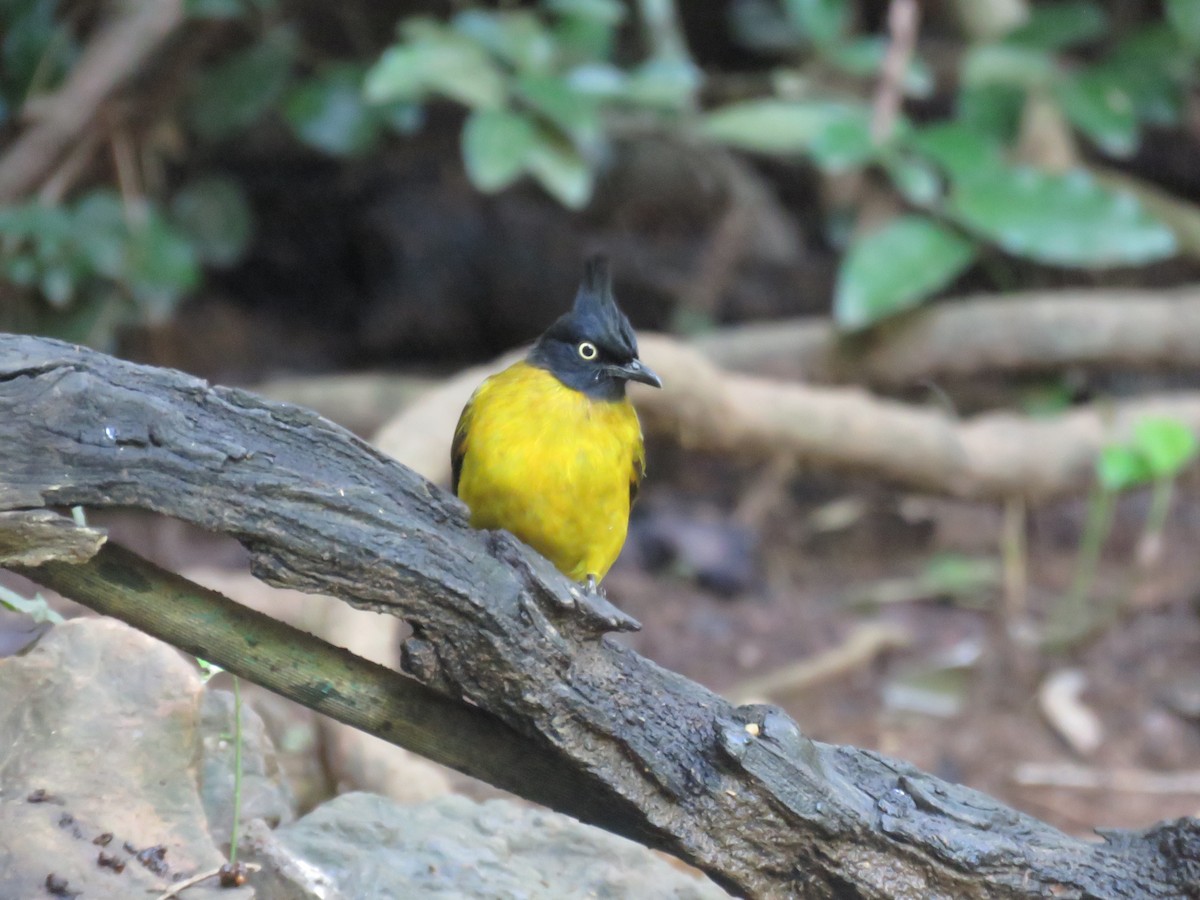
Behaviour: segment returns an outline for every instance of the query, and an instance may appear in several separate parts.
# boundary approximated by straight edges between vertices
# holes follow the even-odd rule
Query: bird
[[[613,296],[611,269],[605,256],[588,258],[572,307],[539,336],[524,359],[481,382],[465,406],[458,421],[451,448],[453,492],[469,507],[472,528],[507,530],[549,560],[558,570],[595,593],[625,543],[630,511],[645,470],[644,441],[638,417],[625,391],[629,381],[661,388],[662,380],[639,359],[635,332]]]

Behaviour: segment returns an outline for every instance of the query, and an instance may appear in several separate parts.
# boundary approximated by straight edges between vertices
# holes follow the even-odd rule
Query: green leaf
[[[370,103],[407,102],[416,102],[424,99],[428,89],[424,76],[424,62],[427,52],[423,47],[410,45],[397,45],[386,50],[368,72],[364,84],[364,94]]]
[[[883,164],[894,185],[908,202],[919,207],[930,207],[940,199],[942,194],[942,182],[935,168],[923,160],[909,156],[893,155],[884,159]]]
[[[559,15],[572,17],[613,26],[618,25],[624,21],[627,15],[627,7],[619,0],[543,0],[543,6],[548,10]]]
[[[195,251],[190,241],[166,222],[160,215],[151,209],[143,222],[132,232],[129,250],[127,278],[133,298],[149,321],[163,321],[168,317],[184,293],[194,288],[200,281],[200,270]]]
[[[1111,492],[1117,492],[1129,489],[1151,481],[1153,476],[1144,457],[1131,447],[1115,445],[1103,448],[1096,462],[1097,477],[1102,489]]]
[[[25,254],[0,257],[0,262],[3,266],[0,270],[0,274],[4,280],[20,287],[28,288],[33,286],[39,277],[39,269],[35,260]]]
[[[106,189],[97,189],[82,197],[75,205],[73,219],[75,240],[88,265],[97,273],[114,280],[121,280],[124,276],[126,265],[126,254],[129,232],[121,199],[115,191]]]
[[[888,40],[880,35],[858,38],[834,45],[827,50],[826,55],[829,61],[843,71],[859,77],[874,77],[879,73],[888,48]],[[914,57],[909,62],[901,83],[905,94],[917,98],[925,98],[931,95],[936,85],[930,68],[919,58]]]
[[[561,66],[609,60],[612,56],[616,30],[615,26],[602,19],[568,15],[561,18],[551,26],[551,36]]]
[[[1177,248],[1173,232],[1141,207],[1133,196],[1100,186],[1086,172],[1078,171],[1057,175],[1026,168],[998,168],[955,183],[948,209],[962,223],[1010,253],[1053,265],[1093,268],[1143,264],[1172,256]]]
[[[78,55],[78,48],[68,27],[55,19],[58,3],[51,0],[35,0],[24,5],[12,4],[13,9],[0,5],[0,85],[12,100],[14,107],[20,107],[29,94],[48,91],[57,85]]]
[[[522,99],[556,126],[576,138],[587,140],[593,139],[598,135],[600,128],[598,103],[593,97],[581,95],[572,88],[566,79],[553,75],[535,75],[527,74],[518,76],[515,82],[515,91]]]
[[[471,8],[456,15],[452,21],[453,30],[479,44],[520,71],[543,72],[549,69],[555,57],[555,48],[551,35],[536,16],[526,11],[492,12]]]
[[[207,20],[227,20],[240,18],[246,14],[248,10],[247,0],[184,0],[183,8],[185,16],[190,19]]]
[[[843,167],[868,160],[874,151],[869,142],[869,111],[862,106],[826,101],[794,101],[766,99],[742,102],[720,108],[703,117],[701,128],[708,137],[739,149],[786,156],[807,154],[832,167]]]
[[[1053,51],[1096,40],[1106,33],[1108,25],[1105,12],[1098,4],[1089,0],[1032,4],[1028,21],[1005,37],[1006,42],[1044,51]]]
[[[612,100],[621,97],[626,89],[627,79],[625,72],[610,63],[585,63],[569,70],[565,76],[566,82],[575,93],[601,100]]]
[[[356,66],[335,66],[324,71],[294,89],[285,101],[284,116],[299,138],[312,147],[335,156],[351,156],[363,153],[372,148],[378,136],[380,120],[377,111],[365,103],[362,91],[363,70]]]
[[[1200,3],[1195,0],[1165,0],[1166,17],[1178,35],[1183,45],[1194,55],[1200,52]]]
[[[44,270],[39,280],[39,290],[44,299],[53,307],[61,309],[69,305],[74,297],[76,290],[76,282],[74,274],[71,268],[65,265],[54,265]]]
[[[908,137],[908,142],[916,151],[929,159],[954,179],[969,177],[977,173],[990,170],[1000,164],[1001,156],[999,144],[989,136],[964,123],[951,121],[946,123],[928,126],[915,131]]]
[[[846,0],[784,0],[784,8],[795,27],[806,39],[819,46],[829,46],[841,39],[846,32],[850,23],[850,8]]]
[[[959,94],[957,105],[957,123],[975,130],[1005,145],[1010,144],[1017,136],[1022,114],[1026,101],[1026,92],[1023,88],[1004,84],[985,84],[980,86],[965,88]]]
[[[1192,63],[1182,46],[1178,34],[1164,23],[1155,23],[1135,30],[1115,47],[1102,65],[1111,72],[1130,96],[1137,116],[1141,121],[1159,125],[1172,126],[1180,122],[1184,101],[1183,86],[1192,75]]]
[[[298,45],[297,37],[291,27],[281,26],[273,29],[262,39],[202,74],[198,80],[189,109],[189,120],[198,134],[207,140],[219,140],[244,130],[258,120],[282,95],[290,76]]]
[[[649,109],[679,110],[691,107],[700,86],[701,78],[699,70],[687,60],[653,59],[638,66],[629,73],[623,93],[623,99],[632,104]]]
[[[834,318],[840,328],[851,330],[861,329],[918,304],[959,275],[975,259],[976,249],[972,243],[931,219],[921,216],[901,216],[858,240],[847,253],[839,273],[834,302]]]
[[[1063,413],[1070,407],[1077,393],[1063,378],[1032,385],[1021,391],[1020,407],[1023,412],[1032,417],[1045,418]]]
[[[463,131],[463,154],[466,171],[473,184],[482,191],[490,193],[498,191],[510,185],[524,172],[527,158],[537,139],[536,127],[525,115],[507,110],[476,110],[469,116]]]
[[[473,108],[494,108],[502,105],[506,97],[505,81],[500,71],[484,49],[470,39],[448,32],[430,33],[423,27],[418,38],[412,43],[391,47],[368,72],[364,88],[367,99],[374,103],[421,100],[428,93],[437,93]]]
[[[1012,44],[995,43],[975,46],[968,50],[961,67],[961,80],[964,87],[971,88],[989,85],[999,85],[1031,90],[1050,84],[1056,71],[1055,61],[1052,56],[1043,51]]]
[[[1136,150],[1139,140],[1139,129],[1133,99],[1125,88],[1123,79],[1114,71],[1105,67],[1095,67],[1063,78],[1056,86],[1055,94],[1069,120],[1089,137],[1103,151],[1113,156],[1128,157]]]
[[[227,670],[217,665],[199,657],[195,657],[196,662],[201,671],[200,677],[203,684],[207,684],[211,679]]]
[[[172,221],[190,242],[200,261],[218,268],[228,268],[240,260],[250,242],[253,231],[252,214],[241,187],[233,179],[217,176],[209,176],[192,182],[181,189],[173,196],[171,205]]]
[[[553,196],[566,207],[573,209],[582,209],[590,199],[593,190],[594,176],[588,163],[574,146],[562,140],[544,129],[539,129],[533,144],[529,149],[526,166],[531,175]]]
[[[1143,457],[1153,478],[1173,477],[1195,459],[1200,448],[1195,435],[1189,427],[1178,420],[1165,417],[1147,417],[1134,425],[1134,447]]]
[[[815,163],[827,172],[840,172],[868,163],[878,155],[879,149],[872,136],[870,117],[865,111],[860,115],[853,115],[830,123],[812,142],[810,153]],[[908,124],[901,119],[896,126],[897,134],[905,131]]]

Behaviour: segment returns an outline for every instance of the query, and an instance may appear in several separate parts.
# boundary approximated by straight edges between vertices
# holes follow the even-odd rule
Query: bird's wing
[[[638,495],[640,483],[644,475],[645,467],[645,459],[644,446],[641,435],[639,434],[632,461],[629,490],[629,501],[631,509]]]
[[[464,459],[467,451],[467,437],[472,417],[472,412],[475,398],[474,394],[463,409],[456,427],[451,449],[452,477],[452,491],[457,496],[459,483]]]

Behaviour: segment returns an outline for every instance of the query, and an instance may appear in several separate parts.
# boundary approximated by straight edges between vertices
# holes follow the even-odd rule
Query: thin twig
[[[234,702],[234,778],[233,801],[233,819],[231,827],[229,862],[232,866],[237,864],[238,845],[242,804],[243,763],[242,759],[243,745],[243,711],[239,677],[233,674],[232,678]]]
[[[1004,616],[1007,634],[1011,637],[1026,614],[1028,586],[1026,529],[1027,506],[1022,497],[1010,497],[1004,503],[1004,517],[1002,541],[1002,556],[1004,567]]]
[[[872,623],[858,626],[842,643],[813,657],[782,667],[764,675],[741,683],[731,694],[735,702],[758,702],[768,697],[775,698],[796,694],[864,666],[886,651],[907,646],[911,641],[911,635],[896,625]]]
[[[890,40],[881,68],[880,80],[876,94],[871,125],[871,136],[876,145],[884,144],[892,135],[899,115],[903,97],[905,76],[916,44],[919,20],[919,5],[917,0],[891,0],[888,13],[888,24]]]
[[[0,158],[0,204],[13,202],[31,192],[58,167],[63,156],[79,143],[81,136],[91,125],[107,99],[135,75],[150,57],[185,20],[182,0],[141,0],[113,6],[124,11],[104,26],[89,42],[65,83],[55,94],[40,98],[32,105],[32,124],[22,130]]]
[[[1103,769],[1072,763],[1051,763],[1027,762],[1017,765],[1012,776],[1013,781],[1022,786],[1047,787],[1154,795],[1200,795],[1200,771],[1160,772],[1128,768]]]

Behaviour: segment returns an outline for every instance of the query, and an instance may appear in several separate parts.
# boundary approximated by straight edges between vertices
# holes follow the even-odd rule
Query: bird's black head
[[[618,400],[625,396],[626,382],[633,380],[661,388],[661,379],[639,361],[636,337],[628,320],[618,308],[612,293],[612,281],[607,259],[594,256],[586,262],[584,276],[572,310],[559,318],[537,341],[528,356],[528,363],[553,373],[564,384],[598,400]]]

